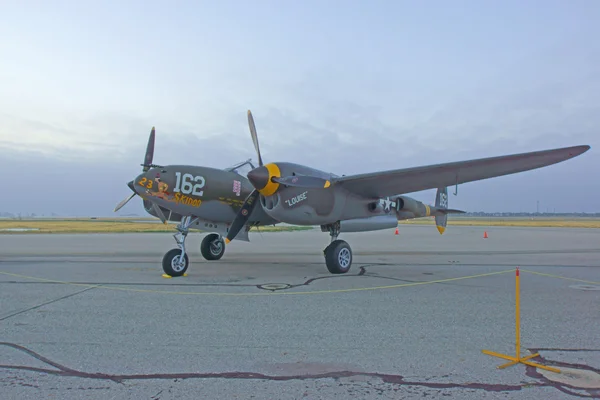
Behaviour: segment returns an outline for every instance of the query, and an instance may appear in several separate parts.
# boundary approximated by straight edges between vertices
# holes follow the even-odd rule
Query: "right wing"
[[[591,149],[588,145],[579,146],[502,156],[478,159],[387,171],[345,176],[332,179],[332,184],[338,185],[355,194],[366,197],[383,197],[466,183],[525,171],[543,167],[564,161],[577,156]]]

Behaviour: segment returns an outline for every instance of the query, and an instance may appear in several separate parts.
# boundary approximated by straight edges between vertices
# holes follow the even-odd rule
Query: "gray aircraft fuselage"
[[[387,229],[397,225],[397,221],[434,215],[434,208],[406,196],[395,196],[383,198],[367,198],[354,195],[339,187],[312,189],[299,188],[270,183],[276,187],[277,192],[269,196],[260,196],[261,207],[255,207],[247,223],[260,226],[272,225],[282,222],[295,225],[328,225],[342,220],[343,231],[353,231]],[[247,178],[235,172],[208,167],[185,165],[170,165],[161,167],[155,167],[140,175],[134,181],[134,189],[144,200],[144,208],[151,215],[159,217],[152,208],[150,201],[157,203],[168,221],[180,221],[183,216],[193,216],[201,220],[196,227],[200,229],[224,231],[218,224],[231,224],[244,201],[254,188]],[[280,176],[299,174],[317,176],[328,180],[337,175],[298,164],[284,162],[276,164],[279,169]],[[240,239],[247,240],[244,235]]]
[[[168,165],[152,168],[136,177],[133,185],[136,192],[143,198],[146,211],[152,215],[157,216],[151,207],[150,201],[156,203],[162,210],[169,221],[180,221],[183,215],[197,217],[201,220],[231,224],[245,199],[253,189],[247,178],[235,172],[208,167],[187,165]],[[267,215],[261,208],[257,207],[250,216],[249,223],[255,225],[272,225],[278,222]]]

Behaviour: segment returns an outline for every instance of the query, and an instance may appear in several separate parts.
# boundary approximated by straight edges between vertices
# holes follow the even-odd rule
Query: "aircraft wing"
[[[591,148],[587,145],[571,147],[494,157],[432,165],[402,169],[344,176],[332,179],[332,183],[338,185],[355,194],[366,197],[381,197],[414,192],[476,181],[535,169],[561,162],[580,155]]]

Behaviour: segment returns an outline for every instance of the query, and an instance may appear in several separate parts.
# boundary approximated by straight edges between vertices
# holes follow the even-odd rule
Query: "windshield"
[[[227,170],[237,173],[243,176],[246,176],[248,172],[255,168],[253,164],[251,163],[251,159],[249,159],[245,161],[237,164],[231,167],[227,168]]]

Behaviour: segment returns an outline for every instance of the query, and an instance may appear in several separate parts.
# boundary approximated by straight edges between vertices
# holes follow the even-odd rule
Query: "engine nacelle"
[[[402,220],[412,219],[416,217],[415,214],[409,211],[397,211],[396,214],[396,216],[399,221]]]
[[[340,232],[359,232],[380,230],[398,227],[398,221],[395,215],[391,214],[383,215],[347,220],[340,221]]]
[[[406,211],[410,212],[415,215],[420,215],[424,214],[425,209],[425,205],[421,202],[412,198],[405,196],[399,196],[396,200],[398,204],[397,211]]]
[[[381,203],[382,202],[377,201],[376,202],[372,202],[367,205],[367,209],[372,213],[377,214],[383,213],[384,211],[384,209]]]
[[[387,214],[391,210],[386,206],[390,206],[393,211],[395,209],[396,219],[399,220],[423,217],[429,215],[428,207],[422,202],[407,196],[394,196],[386,199],[368,203],[367,206],[368,211],[373,214]]]

